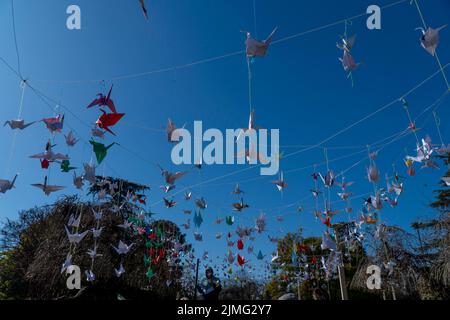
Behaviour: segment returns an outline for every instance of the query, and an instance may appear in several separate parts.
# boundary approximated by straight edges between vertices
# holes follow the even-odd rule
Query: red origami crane
[[[241,250],[244,248],[244,244],[242,240],[240,238],[237,242],[237,247],[240,251]]]
[[[237,257],[237,259],[239,266],[243,266],[244,264],[248,262],[249,261],[246,261],[244,257],[243,257],[238,254]]]
[[[126,114],[122,113],[107,113],[102,109],[100,109],[103,114],[102,114],[96,122],[99,128],[103,129],[109,132],[114,135],[116,134],[110,130],[109,127],[114,125]]]
[[[111,86],[107,96],[105,96],[101,93],[97,94],[98,98],[92,101],[87,108],[90,108],[94,106],[107,106],[113,113],[117,113],[113,100],[110,98],[113,86]]]
[[[324,220],[321,216],[320,218],[323,224],[327,226],[327,227],[331,227],[331,221],[330,217],[326,217]]]
[[[40,160],[41,166],[41,168],[44,169],[48,169],[50,164],[50,162],[46,159],[42,159]]]

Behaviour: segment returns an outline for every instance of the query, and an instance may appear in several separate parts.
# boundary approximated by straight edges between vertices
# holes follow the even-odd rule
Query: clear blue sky
[[[146,0],[151,21],[144,20],[137,1],[65,1],[35,1],[15,0],[16,26],[22,73],[33,85],[71,110],[78,118],[61,108],[66,115],[66,124],[76,130],[84,141],[88,141],[90,130],[83,123],[94,123],[99,111],[85,107],[104,88],[97,81],[68,84],[63,81],[104,79],[180,65],[244,49],[244,35],[239,30],[250,30],[262,39],[278,25],[275,40],[363,13],[370,4],[385,5],[394,2],[389,0],[369,1],[280,1],[256,0],[255,24],[252,0]],[[364,63],[354,74],[355,87],[351,86],[338,59],[342,55],[336,44],[345,28],[341,24],[272,45],[267,56],[253,64],[253,99],[257,124],[265,128],[279,128],[285,155],[302,148],[290,146],[315,144],[399,97],[436,71],[438,67],[434,58],[419,46],[420,32],[414,30],[421,22],[416,9],[407,1],[382,11],[382,30],[369,31],[366,27],[366,17],[355,19],[348,32],[357,34],[357,42],[353,52],[355,59]],[[178,124],[192,129],[194,120],[202,120],[205,128],[242,128],[248,121],[247,65],[242,54],[174,71],[164,72],[114,82],[113,98],[119,111],[127,114],[114,129],[118,137],[108,136],[106,142],[117,141],[135,154],[117,146],[112,147],[98,174],[114,175],[151,186],[148,203],[158,202],[163,195],[159,188],[163,182],[155,162],[171,170],[183,170],[171,164],[170,149],[163,130],[169,116]],[[268,232],[258,236],[253,246],[269,256],[276,246],[268,242],[267,235],[278,236],[302,226],[306,235],[319,234],[325,228],[312,216],[313,198],[301,202],[313,186],[311,168],[284,174],[288,187],[282,196],[271,183],[272,177],[259,178],[259,169],[253,169],[192,189],[194,198],[205,197],[209,205],[200,231],[205,235],[203,243],[194,242],[191,229],[188,233],[198,252],[209,251],[211,256],[223,256],[227,249],[225,239],[215,241],[214,234],[235,229],[236,225],[254,225],[254,219],[263,208],[268,217]],[[16,217],[19,210],[53,202],[61,193],[48,197],[29,184],[41,182],[45,174],[37,161],[27,157],[42,151],[50,134],[40,122],[19,134],[9,163],[13,132],[5,127],[0,129],[0,178],[9,179],[18,171],[17,188],[0,196],[0,219]],[[360,153],[330,164],[330,168],[339,173],[365,157],[364,146],[406,129],[408,121],[401,104],[397,103],[326,143],[329,159],[339,158],[354,152]],[[412,219],[434,214],[427,206],[433,197],[432,192],[445,170],[418,169],[417,175],[405,181],[405,190],[396,209],[385,208],[381,214],[384,222],[407,228]],[[0,73],[1,122],[17,117],[20,94],[18,78],[1,63]],[[402,160],[406,149],[412,154],[416,139],[411,135],[381,150],[377,163],[382,173],[392,173],[392,162],[403,176],[407,174]],[[446,88],[442,75],[438,75],[408,97],[413,119],[440,96]],[[0,6],[0,56],[17,68],[12,26],[10,1],[1,1]],[[251,208],[236,216],[237,223],[230,229],[224,223],[218,227],[211,222],[217,217],[231,214],[231,204],[235,199],[230,193],[236,181],[243,181],[241,187]],[[450,2],[446,0],[421,1],[426,22],[434,27],[450,23]],[[242,166],[206,166],[200,171],[194,171],[180,181],[178,189],[239,170]],[[28,121],[50,117],[53,113],[30,89],[25,92],[23,117]],[[325,161],[323,149],[317,148],[282,160],[281,169],[287,171]],[[346,173],[347,180],[356,182],[350,191],[359,196],[374,190],[365,177],[366,159]],[[193,209],[193,203],[186,203],[179,193],[179,205],[169,210],[159,204],[151,208],[165,218],[182,223],[188,218],[181,209]],[[80,5],[82,13],[82,31],[66,30],[66,7],[71,4]],[[437,144],[439,137],[430,111],[418,119],[419,137],[429,134]],[[73,165],[80,167],[91,159],[90,146],[80,143],[69,151]],[[72,184],[72,174],[62,174],[55,165],[50,173],[50,183],[70,186],[63,193],[77,193]],[[441,31],[441,42],[438,51],[443,64],[450,62],[450,27]],[[448,97],[438,109],[444,141],[450,135]],[[63,135],[56,136],[57,150],[67,153]],[[307,210],[298,214],[294,206],[284,209],[275,209],[297,202]],[[356,212],[361,205],[361,198],[351,201]],[[274,217],[279,214],[285,215],[284,223],[277,222]],[[337,146],[361,146],[349,149],[332,149]],[[345,213],[336,219],[349,219]],[[325,172],[326,168],[321,165],[318,170]]]

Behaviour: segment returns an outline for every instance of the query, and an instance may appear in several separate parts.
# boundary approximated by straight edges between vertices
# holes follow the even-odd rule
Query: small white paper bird
[[[130,244],[129,246],[125,244],[125,243],[120,240],[117,248],[113,246],[112,246],[116,252],[120,255],[127,254],[130,250],[134,244],[135,243]]]

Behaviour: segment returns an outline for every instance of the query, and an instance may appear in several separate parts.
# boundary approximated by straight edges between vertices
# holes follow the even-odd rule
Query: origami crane
[[[69,267],[73,265],[72,260],[72,256],[69,252],[64,262],[62,265],[61,270],[61,274]]]
[[[97,252],[98,246],[94,246],[94,248],[93,249],[89,249],[87,252],[87,253],[90,257],[90,258],[94,260],[95,258],[103,256]]]
[[[248,57],[261,57],[266,55],[268,49],[270,44],[271,44],[273,36],[278,28],[275,28],[267,38],[267,39],[263,41],[257,40],[251,37],[251,34],[248,32],[246,33],[247,37],[245,42],[246,48],[246,53]]]
[[[82,189],[84,185],[83,178],[81,176],[77,176],[75,172],[74,171],[73,182],[74,186],[78,189]]]
[[[420,40],[421,42],[421,46],[429,53],[433,56],[435,55],[439,42],[439,31],[446,27],[446,25],[445,25],[438,28],[434,29],[430,27],[425,31],[423,28],[418,28],[415,30],[419,30],[422,32],[422,36]]]
[[[354,35],[350,38],[342,38],[341,42],[342,42],[341,44],[337,43],[337,47],[342,50],[350,52],[354,45],[355,45],[356,39],[356,35]]]
[[[168,193],[177,187],[174,185],[169,185],[165,186],[163,185],[159,187],[165,192],[163,193]]]
[[[79,214],[78,218],[74,218],[76,217],[72,214],[69,218],[68,224],[67,225],[71,227],[79,228],[81,222],[81,218],[82,216],[83,215]]]
[[[50,162],[58,160],[69,160],[69,157],[59,153],[54,153],[52,150],[52,148],[56,145],[51,145],[50,139],[47,144],[46,143],[45,152],[37,154],[30,156],[30,158],[44,159],[49,161]]]
[[[243,250],[244,246],[244,244],[242,240],[240,239],[238,239],[237,242],[237,246],[238,250]]]
[[[379,173],[378,169],[374,163],[372,166],[371,164],[367,170],[367,175],[369,182],[376,183],[379,181]]]
[[[239,254],[237,256],[238,265],[241,266],[242,266],[248,262],[249,261],[246,261],[244,257]]]
[[[14,178],[10,181],[11,180],[1,180],[0,178],[0,193],[4,193],[3,194],[15,187],[14,185],[16,180],[18,176],[17,173]]]
[[[70,165],[70,161],[68,160],[63,160],[61,163],[61,172],[67,173],[68,172],[71,170],[74,170],[78,168],[74,167],[71,167]]]
[[[189,219],[186,221],[187,222],[181,225],[187,230],[188,229],[190,229],[190,219]]]
[[[233,225],[234,221],[234,216],[228,216],[227,215],[226,220],[227,225],[231,225],[229,226]]]
[[[66,225],[65,227],[66,233],[68,237],[69,242],[72,243],[76,243],[76,244],[80,243],[83,239],[89,232],[89,230],[87,230],[82,233],[70,233]]]
[[[217,217],[214,221],[214,224],[218,225],[222,223],[224,220],[224,218]]]
[[[103,113],[102,114],[98,119],[96,123],[98,127],[105,130],[114,135],[116,134],[108,128],[112,126],[113,126],[126,114],[122,113],[107,113],[102,109],[99,110]]]
[[[121,263],[118,269],[114,269],[115,271],[116,276],[119,277],[124,273],[125,273],[125,270],[122,264]]]
[[[92,140],[89,141],[93,148],[93,152],[95,153],[98,164],[101,164],[102,160],[103,161],[107,154],[107,151],[116,143],[111,143],[110,145],[106,146],[104,144],[96,142]]]
[[[174,133],[177,128],[171,119],[169,117],[167,127],[166,126],[166,131],[168,142],[172,142],[180,140],[179,139],[179,135]],[[184,124],[183,127],[184,129]]]
[[[173,200],[169,200],[165,198],[163,198],[165,205],[168,208],[170,208],[176,205],[176,202]]]
[[[344,51],[343,56],[342,58],[339,58],[345,71],[350,73],[355,70],[357,69],[360,64],[361,63],[356,63],[352,55],[348,51]]]
[[[232,210],[239,211],[239,212],[246,208],[249,208],[249,205],[248,204],[244,204],[243,198],[241,198],[240,202],[236,203],[234,203],[231,205],[235,208]]]
[[[96,168],[93,164],[92,166],[88,164],[83,164],[84,168],[84,172],[85,171],[82,177],[83,177],[83,179],[88,181],[92,184],[95,184],[96,182],[96,175],[95,170],[96,172]]]
[[[203,197],[199,199],[196,199],[195,203],[197,207],[201,209],[205,209],[207,208],[207,204],[205,199]]]
[[[97,137],[103,139],[104,139],[105,132],[96,128],[93,128],[91,131],[91,133],[93,137]]]
[[[203,240],[202,235],[201,233],[195,232],[194,233],[194,239],[197,241],[201,241]]]
[[[45,195],[49,196],[52,192],[56,192],[61,190],[65,188],[64,186],[50,185],[47,184],[48,177],[46,176],[44,180],[44,184],[31,184],[31,185],[40,189],[45,193]]]
[[[263,260],[265,256],[261,251],[260,249],[259,251],[256,257],[257,257],[258,260]]]
[[[42,122],[44,122],[47,128],[52,134],[61,132],[63,128],[64,119],[64,115],[58,115],[58,116],[50,118],[43,119]]]
[[[322,181],[325,186],[325,187],[329,188],[333,186],[335,178],[333,171],[328,171],[324,178],[320,172],[319,175]]]
[[[235,261],[235,257],[231,251],[232,250],[228,250],[227,256],[227,260],[229,264],[231,264]]]
[[[116,247],[112,246],[115,251],[120,255],[124,255],[128,253],[133,245],[135,244],[133,243],[129,245],[126,245],[125,243],[120,240],[118,246],[119,247]]]
[[[12,130],[16,129],[23,130],[35,123],[36,121],[25,124],[25,121],[20,119],[18,120],[10,120],[5,122],[4,125],[4,126],[9,125]]]
[[[186,192],[184,196],[184,197],[186,201],[190,200],[192,196],[192,192]]]
[[[92,208],[92,212],[94,216],[94,219],[97,221],[101,220],[103,216],[103,212],[100,210],[101,211],[96,211],[93,209]]]
[[[324,250],[330,249],[328,250],[336,251],[337,249],[336,243],[332,240],[330,234],[326,231],[323,232],[322,240],[321,249]]]
[[[415,162],[423,163],[429,160],[430,160],[431,156],[434,151],[434,149],[431,145],[431,140],[428,136],[426,139],[422,139],[422,145],[417,144],[416,148],[417,154],[417,156],[406,156],[406,159]]]
[[[171,185],[175,184],[176,180],[182,177],[188,173],[185,171],[172,173],[158,165],[161,171],[161,174],[164,178],[166,183],[170,185]]]
[[[193,219],[194,225],[198,228],[200,227],[203,221],[203,219],[200,211],[196,211]]]
[[[237,183],[233,191],[232,190],[232,194],[234,194],[238,195],[242,193],[243,193],[245,192],[241,190],[239,186],[239,183]]]
[[[65,139],[67,146],[71,147],[75,146],[75,145],[78,141],[75,137],[73,132],[71,130],[68,135],[65,135]]]
[[[271,182],[274,184],[275,184],[278,190],[278,191],[282,192],[285,187],[286,189],[287,185],[284,180],[283,173],[281,170],[280,174],[279,179]]]
[[[101,93],[97,94],[98,98],[94,100],[89,104],[87,108],[90,108],[94,106],[107,106],[113,113],[117,113],[113,100],[110,98],[113,87],[113,85],[111,85],[110,89],[107,95],[108,96],[105,96]]]

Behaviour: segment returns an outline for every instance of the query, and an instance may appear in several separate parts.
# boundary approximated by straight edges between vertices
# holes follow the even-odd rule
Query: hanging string
[[[141,77],[149,75],[163,73],[183,69],[202,64],[223,59],[230,57],[239,55],[245,52],[244,50],[237,51],[217,56],[204,59],[181,65],[158,69],[144,72],[113,77],[107,80],[112,81],[122,80]],[[351,17],[346,18],[301,32],[272,41],[271,45],[283,42],[300,37],[339,25],[348,20],[354,20],[362,17],[366,17],[368,13],[365,12]],[[57,81],[36,81],[34,82],[47,83],[77,84],[90,83],[97,83],[99,79],[92,79],[90,80]],[[382,10],[390,8],[411,0],[399,0],[381,7]]]
[[[14,0],[11,0],[11,8],[12,18],[13,34],[15,46],[17,61],[18,72],[22,80],[23,80],[23,77],[21,71],[21,66],[20,57],[17,39],[16,33],[15,16],[14,4]]]
[[[401,98],[401,102],[403,103],[403,106],[408,118],[410,128],[414,135],[416,140],[417,144],[419,144],[419,140],[416,131],[415,124],[412,119],[410,114],[408,105],[407,101],[403,98]]]
[[[434,111],[432,112],[435,122],[436,126],[440,140],[441,144],[441,146],[444,146],[444,141],[441,133],[440,126],[440,119],[439,119],[436,111]]]
[[[26,80],[22,80],[20,84],[21,92],[19,104],[19,108],[17,120],[21,120],[22,118],[23,109],[23,105],[25,90],[27,86]],[[10,154],[9,157],[6,172],[6,174],[8,177],[15,150],[16,140],[18,132],[17,130],[14,130],[13,137],[10,150]]]

